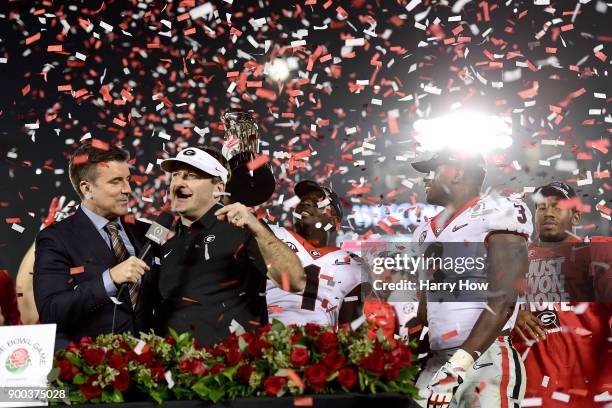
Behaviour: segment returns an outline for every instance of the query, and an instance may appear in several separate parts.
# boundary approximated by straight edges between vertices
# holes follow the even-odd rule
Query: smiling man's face
[[[224,187],[223,183],[214,183],[212,176],[186,164],[177,164],[172,170],[171,174],[170,193],[170,199],[173,210],[179,214],[185,225],[185,221],[192,222],[198,219],[207,212],[218,199],[212,193],[223,191]]]
[[[580,221],[580,214],[569,208],[562,208],[558,205],[562,199],[555,196],[544,197],[544,202],[537,204],[535,214],[535,220],[536,228],[540,241],[545,242],[560,242],[571,236],[566,231],[571,231],[574,225]]]
[[[89,197],[84,200],[85,205],[91,210],[105,218],[112,219],[126,215],[128,211],[128,200],[131,194],[130,179],[130,171],[127,163],[119,161],[106,162],[98,163],[95,173],[95,177],[91,180],[84,180],[83,183],[87,185]]]

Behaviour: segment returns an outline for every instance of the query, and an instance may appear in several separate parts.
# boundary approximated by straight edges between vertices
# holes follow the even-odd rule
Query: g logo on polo
[[[537,316],[539,320],[541,320],[544,325],[547,326],[555,325],[556,327],[557,316],[555,312],[551,311],[544,311]]]
[[[298,248],[291,242],[287,241],[283,241],[290,249],[297,253],[298,252]]]
[[[212,235],[207,235],[203,240],[204,243],[206,244],[214,242],[215,238],[216,238],[215,235],[214,235],[210,234]]]
[[[419,239],[419,245],[422,245],[425,240],[427,236],[427,232],[425,229],[420,236]]]
[[[314,250],[312,250],[311,249],[310,254],[315,257],[320,257],[321,255],[318,251]]]
[[[192,156],[196,155],[196,151],[192,149],[187,149],[183,151],[183,154],[187,156]]]

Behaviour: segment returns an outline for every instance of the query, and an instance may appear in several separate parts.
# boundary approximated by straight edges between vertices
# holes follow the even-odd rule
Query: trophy
[[[229,163],[231,174],[226,186],[226,191],[231,194],[230,198],[232,202],[239,202],[251,207],[262,204],[270,198],[275,188],[275,179],[269,162],[251,171],[246,165],[256,158],[259,150],[259,130],[252,113],[237,111],[230,111],[223,114],[221,118],[225,126],[225,141],[223,146],[222,153]]]

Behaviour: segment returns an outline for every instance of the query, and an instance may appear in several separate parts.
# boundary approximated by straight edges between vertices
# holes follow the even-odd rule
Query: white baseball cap
[[[228,172],[226,168],[216,159],[208,153],[198,148],[190,147],[179,152],[175,158],[166,159],[161,162],[160,166],[163,170],[168,172],[172,171],[172,164],[178,162],[187,164],[213,176],[216,176],[222,179],[225,184],[227,182]]]

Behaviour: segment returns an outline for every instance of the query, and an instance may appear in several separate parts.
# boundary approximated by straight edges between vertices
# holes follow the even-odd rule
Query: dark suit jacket
[[[67,341],[77,341],[84,336],[94,336],[112,332],[114,305],[105,290],[102,273],[116,264],[114,253],[101,236],[85,213],[79,208],[75,214],[39,232],[36,242],[33,282],[34,295],[41,323],[57,323],[57,348],[67,345]],[[147,331],[151,326],[153,308],[159,297],[155,267],[143,276],[139,298],[134,310],[131,304],[127,287],[123,291],[120,299],[123,303],[116,307],[115,334],[129,331],[138,336],[139,331]],[[145,240],[144,235],[149,225],[140,221],[133,224],[121,221],[137,255]],[[84,272],[75,273],[82,267]]]

